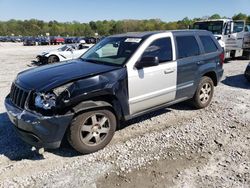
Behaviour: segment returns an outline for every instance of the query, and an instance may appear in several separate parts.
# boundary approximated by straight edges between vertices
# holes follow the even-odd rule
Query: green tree
[[[220,19],[222,17],[218,14],[213,14],[213,15],[208,18],[210,19]]]
[[[242,13],[240,13],[238,14],[233,16],[233,20],[246,20],[247,19],[247,15]]]
[[[12,34],[17,35],[30,36],[45,35],[45,33],[50,33],[50,35],[73,36],[93,36],[97,31],[99,35],[103,36],[120,33],[129,32],[142,31],[165,30],[186,29],[196,21],[203,19],[214,19],[225,18],[218,14],[214,14],[211,16],[206,16],[199,18],[190,19],[186,17],[181,20],[173,22],[164,22],[159,19],[139,20],[122,20],[116,21],[112,20],[96,21],[92,21],[88,23],[82,23],[75,21],[71,22],[67,22],[61,23],[54,20],[47,22],[40,20],[33,19],[27,20],[18,20],[0,21],[0,35],[10,35]],[[245,20],[250,23],[250,15],[240,13],[233,16],[233,20]]]

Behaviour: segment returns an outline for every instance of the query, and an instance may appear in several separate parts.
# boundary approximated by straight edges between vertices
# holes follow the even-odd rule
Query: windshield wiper
[[[93,59],[84,58],[80,58],[81,60],[92,63],[105,65],[112,66],[116,66],[120,67],[122,65],[118,65],[116,64],[103,61],[101,61]]]
[[[106,64],[106,62],[101,61],[92,59],[84,58],[80,58],[84,61],[86,61],[91,63],[102,64]]]

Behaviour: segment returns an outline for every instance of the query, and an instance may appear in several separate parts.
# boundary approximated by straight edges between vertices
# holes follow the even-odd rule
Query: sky
[[[32,18],[46,21],[55,20],[62,22],[66,22],[77,21],[85,23],[92,21],[103,20],[141,19],[160,19],[165,22],[181,20],[185,17],[194,18],[208,16],[217,13],[222,16],[231,17],[236,14],[241,12],[250,15],[250,0],[125,0],[51,0],[0,0],[0,21],[6,21],[10,19],[14,19],[23,20]]]

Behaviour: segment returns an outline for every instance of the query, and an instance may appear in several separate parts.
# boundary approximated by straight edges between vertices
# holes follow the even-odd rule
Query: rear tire
[[[246,59],[249,60],[250,60],[250,52],[246,53]]]
[[[50,64],[54,63],[59,62],[59,58],[57,56],[53,55],[49,56],[48,60],[48,64]]]
[[[105,147],[111,140],[115,132],[117,125],[117,123],[115,115],[110,111],[106,109],[102,110],[95,110],[87,112],[84,113],[79,115],[74,118],[68,131],[67,137],[70,144],[74,149],[83,154],[87,154],[95,152]]]
[[[196,91],[194,96],[192,100],[195,107],[199,109],[207,107],[210,103],[212,99],[214,91],[214,84],[211,78],[209,77],[206,76],[202,77]]]

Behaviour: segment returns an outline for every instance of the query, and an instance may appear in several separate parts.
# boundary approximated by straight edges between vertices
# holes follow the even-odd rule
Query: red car
[[[55,45],[60,44],[64,44],[65,43],[65,39],[61,37],[53,37],[50,39],[50,43]]]

